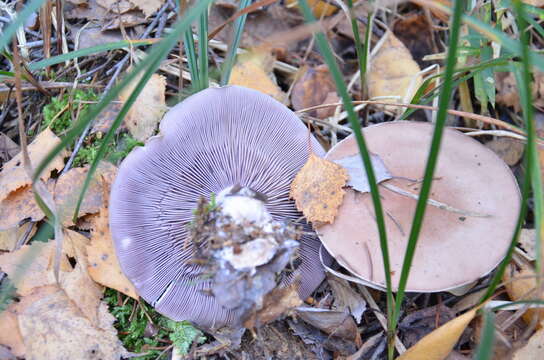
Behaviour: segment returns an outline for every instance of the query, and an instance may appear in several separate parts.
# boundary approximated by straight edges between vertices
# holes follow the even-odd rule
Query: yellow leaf
[[[107,287],[115,289],[135,299],[139,299],[134,287],[122,272],[115,252],[109,228],[108,213],[107,208],[102,208],[99,216],[93,219],[93,224],[91,234],[91,242],[87,249],[89,265],[88,271],[93,280]]]
[[[338,9],[337,7],[330,4],[326,1],[320,0],[307,0],[308,5],[312,10],[314,17],[319,18],[329,16],[335,13]],[[294,6],[298,7],[298,0],[287,0],[286,5],[288,7],[294,7]]]
[[[282,103],[285,99],[285,95],[269,75],[271,71],[273,62],[273,58],[267,51],[258,51],[238,58],[238,61],[232,69],[229,84],[242,86],[260,91],[273,97]]]
[[[479,308],[475,308],[462,315],[446,323],[421,339],[421,340],[396,359],[399,360],[436,360],[445,359],[452,350],[465,329],[475,316],[476,312]]]
[[[370,70],[368,73],[368,79],[369,95],[371,98],[381,96],[396,96],[400,99],[385,99],[382,101],[394,103],[403,102],[405,103],[410,101],[422,82],[419,65],[414,61],[410,52],[400,40],[398,40],[392,32],[388,31],[384,36],[383,42],[379,45],[379,50],[371,60]],[[385,107],[390,111],[403,111],[403,109],[398,107]]]
[[[295,200],[297,209],[303,212],[309,222],[324,223],[332,223],[344,196],[345,191],[343,189],[348,179],[348,173],[343,167],[330,161],[318,157],[314,154],[310,154],[308,160],[296,176],[291,185],[290,197]]]
[[[153,74],[140,93],[127,114],[124,120],[126,126],[133,137],[140,141],[144,141],[154,134],[158,123],[159,123],[166,109],[165,97],[166,83],[165,77],[157,74]],[[122,102],[127,101],[137,83],[140,79],[142,75],[140,75],[128,86],[122,91],[119,97]]]
[[[20,188],[31,184],[31,179],[28,177],[24,168],[22,154],[20,153],[4,164],[2,171],[0,173],[0,200],[5,199],[11,192]],[[46,156],[53,148],[59,144],[61,140],[47,127],[45,130],[40,133],[28,147],[29,155],[32,167],[35,168]],[[53,159],[41,175],[42,180],[47,181],[50,177],[51,171],[63,169],[64,163],[63,159],[65,152],[63,151]]]
[[[534,270],[528,265],[525,266],[518,270],[514,270],[512,265],[509,265],[504,273],[502,280],[505,282],[505,287],[510,298],[514,301],[535,299],[537,298],[536,291],[536,275]],[[526,323],[530,324],[534,316],[538,315],[540,317],[540,321],[544,321],[544,309],[536,308],[530,308],[523,314],[523,318]]]

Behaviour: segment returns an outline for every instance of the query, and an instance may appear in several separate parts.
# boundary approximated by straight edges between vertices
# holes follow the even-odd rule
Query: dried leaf
[[[17,319],[17,303],[11,303],[9,307],[2,312],[0,312],[0,344],[6,346],[10,349],[12,353],[18,357],[24,357],[25,353],[25,348],[22,336],[19,327]]]
[[[417,13],[402,18],[395,22],[393,29],[395,35],[409,50],[414,59],[420,67],[425,67],[429,65],[429,62],[421,60],[427,55],[434,53],[432,41],[432,30],[428,15],[423,13]]]
[[[544,359],[544,328],[540,328],[536,333],[532,335],[527,344],[521,348],[515,351],[512,358],[514,360],[529,360]]]
[[[31,185],[31,180],[27,175],[23,163],[22,154],[20,153],[5,164],[0,174],[0,200],[5,199],[11,192],[27,185]],[[36,167],[54,147],[60,143],[60,139],[47,127],[45,130],[40,133],[28,147],[29,156],[33,167]],[[65,153],[64,151],[55,157],[45,169],[41,175],[42,180],[46,181],[49,179],[51,171],[63,169],[64,163],[63,158]]]
[[[505,137],[499,137],[488,142],[484,144],[496,153],[507,165],[512,166],[516,165],[522,157],[524,150],[524,143],[516,139]]]
[[[97,0],[77,1],[70,0],[70,2],[77,6],[69,6],[72,4],[66,4],[68,5],[65,10],[64,13],[67,19],[85,19],[90,21],[93,20],[102,20],[108,15],[108,10],[98,4]]]
[[[519,243],[530,259],[534,261],[536,258],[536,229],[521,229],[519,237]]]
[[[110,10],[115,13],[119,13],[122,14],[134,9],[136,5],[132,2],[128,0],[96,0],[98,4],[106,9]]]
[[[83,184],[88,172],[88,167],[76,168],[71,169],[66,173],[60,176],[54,190],[54,200],[57,206],[57,212],[63,226],[69,226],[73,225],[72,219],[82,188]],[[109,186],[115,178],[118,169],[112,164],[107,162],[101,162],[94,174],[79,211],[79,216],[90,214],[98,213],[104,204],[104,185]]]
[[[354,341],[358,336],[358,330],[354,320],[348,312],[328,310],[329,309],[310,308],[300,307],[296,309],[296,315],[308,323],[326,333],[332,336]]]
[[[19,146],[5,134],[0,132],[0,162],[6,162],[16,155],[20,150]]]
[[[117,337],[116,331],[112,324],[115,319],[107,311],[107,307],[104,303],[100,308],[101,316],[100,326],[93,325],[79,310],[61,289],[54,285],[35,288],[32,293],[24,297],[18,305],[18,322],[26,349],[26,359],[118,359],[126,353]]]
[[[510,72],[499,72],[495,74],[495,78],[497,89],[496,99],[498,103],[506,106],[513,107],[516,112],[519,112],[521,108],[520,105],[519,90],[518,90],[514,74]],[[534,106],[540,108],[544,108],[544,72],[535,70],[533,74],[534,80],[532,84],[532,97]]]
[[[257,90],[273,97],[282,103],[285,99],[285,95],[278,86],[271,78],[269,74],[271,70],[274,58],[268,53],[262,51],[260,52],[248,54],[239,57],[237,62],[232,69],[231,76],[229,82],[230,85],[238,85]]]
[[[392,103],[401,102],[409,102],[422,82],[422,78],[418,64],[414,61],[410,52],[404,45],[404,44],[395,37],[392,32],[388,31],[384,36],[385,38],[378,51],[372,58],[368,78],[369,96],[372,98],[380,96],[398,96],[400,99],[384,99],[383,101]],[[395,112],[402,112],[404,109],[397,107],[386,107],[387,110]]]
[[[326,1],[320,0],[307,0],[308,5],[312,10],[313,15],[317,18],[333,15],[338,9],[338,7],[331,4]],[[298,7],[298,0],[286,0],[286,7]]]
[[[314,154],[310,154],[308,160],[296,176],[291,185],[290,197],[295,200],[297,209],[303,212],[309,222],[328,223],[333,222],[339,207],[342,202],[345,191],[343,189],[348,178],[347,171],[339,165],[327,160],[318,157]]]
[[[17,293],[23,296],[29,294],[33,288],[55,283],[55,279],[51,270],[51,266],[56,243],[54,241],[44,242],[35,241],[30,245],[26,245],[14,252],[0,255],[0,268],[6,273],[17,289]],[[61,269],[65,271],[72,269],[66,258],[60,258],[64,260],[61,264]]]
[[[297,286],[292,285],[287,287],[274,289],[264,297],[263,305],[262,308],[252,315],[249,319],[244,322],[244,327],[249,328],[261,327],[263,325],[271,322],[286,314],[291,309],[302,304],[302,301],[299,296]]]
[[[534,270],[529,265],[525,265],[520,270],[515,270],[511,264],[504,273],[502,280],[505,282],[505,287],[510,298],[514,301],[537,299],[536,286],[536,275]],[[544,309],[534,308],[530,308],[523,314],[523,318],[529,325],[532,321],[534,316],[538,316],[540,322],[544,320]],[[544,301],[544,298],[539,299]]]
[[[347,309],[355,319],[357,323],[361,322],[362,315],[366,309],[366,302],[359,293],[352,289],[347,281],[328,274],[327,275],[327,281],[333,290],[335,302],[334,302],[336,310],[339,310],[343,312]]]
[[[131,107],[124,120],[126,126],[134,138],[141,141],[144,141],[154,134],[158,124],[162,117],[166,108],[165,98],[166,82],[165,77],[157,74],[153,74]],[[123,90],[119,97],[122,102],[126,101],[134,89],[141,76],[138,76],[132,83]]]
[[[129,1],[138,7],[138,8],[142,10],[144,14],[148,17],[153,14],[164,4],[165,0],[131,0]]]
[[[361,193],[370,192],[370,188],[368,180],[361,157],[359,154],[357,154],[339,159],[333,161],[346,169],[349,175],[349,180],[346,184]],[[377,183],[393,178],[392,176],[386,167],[382,159],[377,155],[371,153],[371,160]]]
[[[87,249],[89,265],[88,271],[94,281],[107,287],[115,289],[135,299],[139,299],[134,287],[122,272],[114,249],[110,231],[109,229],[108,212],[106,208],[102,208],[99,217],[96,218],[93,225],[91,235],[91,242]]]
[[[7,197],[0,202],[0,230],[4,230],[16,227],[23,220],[28,218],[32,221],[39,221],[44,218],[45,215],[39,207],[35,200],[34,193],[32,187],[28,185],[11,192]],[[52,190],[54,183],[51,178],[48,183],[48,188]]]
[[[433,331],[438,326],[442,325],[455,318],[455,313],[448,307],[444,305],[437,305],[430,307],[424,308],[413,312],[404,317],[400,324],[399,324],[401,328],[405,329],[403,336],[403,343],[406,347],[410,347],[414,345],[422,338]]]
[[[321,65],[315,68],[308,68],[300,78],[294,83],[291,99],[293,108],[298,111],[307,108],[328,103],[334,103],[339,101],[334,82],[326,65]],[[328,117],[334,115],[335,107],[328,108],[310,111],[308,114],[322,118]]]
[[[407,351],[397,358],[397,360],[419,360],[423,359],[430,360],[441,360],[446,358],[457,342],[465,329],[475,316],[477,309],[477,307],[456,318],[448,322],[430,333],[423,338],[415,345],[407,350]]]
[[[28,222],[19,227],[14,227],[10,229],[6,230],[0,231],[0,250],[12,251],[14,248],[17,242],[25,236],[30,239],[36,232],[36,226],[33,226],[33,222]]]

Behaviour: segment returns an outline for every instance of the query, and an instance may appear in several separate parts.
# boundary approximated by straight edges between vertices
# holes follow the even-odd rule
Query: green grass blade
[[[200,83],[198,67],[197,58],[195,48],[195,44],[192,30],[190,28],[184,32],[184,46],[190,73],[191,75],[191,84],[192,88],[196,90],[200,88]]]
[[[5,46],[9,43],[19,27],[22,26],[29,17],[40,8],[44,0],[31,0],[28,4],[20,13],[18,13],[13,22],[8,25],[1,34],[0,39],[0,49],[4,49]]]
[[[391,315],[393,303],[392,285],[391,280],[390,262],[383,208],[381,203],[379,191],[369,152],[356,114],[349,94],[341,72],[336,62],[327,40],[323,32],[319,32],[314,35],[319,48],[327,64],[348,115],[348,119],[351,125],[361,156],[371,190],[371,195],[374,207],[377,226],[380,238],[380,243],[384,266],[384,274],[386,282],[387,292],[388,315]],[[316,21],[306,0],[300,0],[299,4],[307,23],[314,23]],[[392,334],[390,333],[388,338],[393,339]],[[391,316],[387,317],[391,320]]]
[[[45,59],[28,65],[29,70],[34,71],[42,69],[49,66],[65,62],[72,59],[90,55],[107,51],[131,47],[137,47],[151,45],[157,41],[154,40],[127,40],[123,41],[108,43],[82,49]]]
[[[74,222],[77,217],[86,192],[91,183],[93,174],[98,166],[100,160],[105,156],[109,142],[113,139],[116,130],[121,124],[125,116],[152,75],[159,67],[162,61],[168,54],[178,41],[179,36],[183,33],[187,33],[187,29],[199,14],[203,14],[213,0],[201,0],[201,2],[188,11],[184,18],[175,26],[170,34],[156,47],[155,51],[151,51],[146,59],[135,68],[128,81],[125,79],[121,82],[119,91],[131,81],[139,72],[143,71],[143,75],[118,114],[111,127],[104,137],[102,142],[98,150],[97,155],[90,166],[87,176],[82,187],[81,193],[74,213]]]
[[[484,310],[483,315],[483,326],[480,338],[480,342],[478,345],[474,358],[476,360],[487,360],[492,359],[493,351],[493,347],[495,331],[495,316],[494,312],[488,310]]]
[[[199,38],[199,66],[200,76],[199,74],[200,82],[200,91],[209,87],[209,81],[208,58],[208,11],[204,12],[206,13],[201,14],[199,25],[199,30],[198,34]]]
[[[373,13],[369,11],[367,24],[365,32],[365,37],[364,48],[361,42],[357,20],[357,19],[353,10],[353,0],[347,0],[347,4],[349,9],[353,36],[357,55],[359,68],[360,72],[360,85],[362,93],[366,93],[365,89],[366,87],[366,78],[368,59],[370,38],[371,34]]]
[[[532,82],[531,71],[532,59],[528,45],[529,41],[528,33],[522,30],[526,28],[526,23],[524,19],[524,7],[519,0],[513,1],[513,5],[516,11],[516,17],[520,31],[521,57],[521,64],[512,66],[515,75],[520,96],[527,136],[527,140],[525,148],[525,156],[524,163],[526,171],[524,181],[522,187],[522,195],[521,208],[516,228],[513,235],[512,240],[506,255],[491,280],[487,290],[481,300],[483,302],[492,296],[500,282],[507,266],[511,259],[514,250],[516,246],[519,235],[527,213],[527,206],[529,194],[532,186],[534,197],[535,226],[537,235],[536,244],[537,254],[541,254],[541,236],[543,209],[542,181],[539,166],[538,151],[536,145],[536,130],[533,106],[531,97],[531,86]],[[542,259],[539,255],[537,258],[537,275],[542,269]]]
[[[34,182],[37,177],[54,158],[79,135],[92,120],[115,99],[117,98],[122,89],[128,85],[136,77],[138,73],[146,69],[153,63],[157,56],[156,54],[163,55],[164,49],[173,47],[182,31],[186,31],[190,25],[212,0],[202,0],[187,12],[184,18],[176,25],[171,33],[161,42],[152,46],[148,52],[149,56],[135,66],[134,70],[107,93],[104,96],[100,102],[89,108],[89,110],[67,133],[61,140],[61,141],[45,158],[37,167],[33,177]]]
[[[450,34],[449,47],[444,74],[443,86],[439,98],[439,107],[436,118],[436,123],[432,139],[423,181],[413,220],[407,245],[405,252],[404,259],[397,292],[394,315],[392,321],[395,329],[399,319],[402,303],[405,293],[407,281],[414,256],[427,205],[434,173],[436,166],[446,120],[447,116],[447,112],[453,89],[452,80],[454,74],[457,57],[457,49],[459,41],[459,35],[461,23],[461,17],[465,2],[464,0],[456,0],[454,6],[454,11],[450,28]]]
[[[229,46],[227,54],[225,61],[223,65],[223,70],[221,78],[221,85],[223,86],[227,85],[230,79],[230,75],[236,59],[237,51],[241,38],[245,24],[247,16],[247,14],[244,14],[235,20],[234,27],[234,35],[232,43]],[[239,10],[242,10],[251,4],[251,0],[240,0]]]

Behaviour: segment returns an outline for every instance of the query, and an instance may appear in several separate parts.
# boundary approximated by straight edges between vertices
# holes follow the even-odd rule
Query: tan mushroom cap
[[[472,282],[492,271],[505,255],[515,228],[520,205],[520,193],[516,180],[507,165],[490,150],[471,138],[451,129],[445,129],[431,194],[431,198],[456,208],[476,213],[491,215],[487,217],[465,216],[428,205],[407,285],[407,291],[430,292],[452,289]],[[357,276],[380,287],[386,286],[379,238],[370,194],[347,189],[346,195],[333,224],[318,227],[318,233],[325,247],[341,264]],[[385,123],[365,128],[364,133],[370,151],[380,156],[393,176],[422,180],[434,126],[427,123],[402,121]],[[416,205],[416,200],[394,193],[380,185],[380,193],[384,209],[390,255],[393,285],[396,289],[399,280],[406,246]],[[358,148],[354,137],[350,136],[331,149],[325,158],[334,160],[357,154]],[[421,184],[405,179],[394,178],[385,182],[418,195]]]

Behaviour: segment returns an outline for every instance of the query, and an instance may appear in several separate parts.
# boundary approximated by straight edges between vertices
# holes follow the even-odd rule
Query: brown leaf
[[[100,308],[101,315],[100,326],[93,325],[79,310],[61,289],[54,285],[50,285],[36,288],[28,295],[22,298],[17,307],[18,311],[18,322],[26,349],[26,359],[118,359],[126,353],[117,337],[117,333],[113,326],[114,318],[107,311],[107,307],[104,303]]]
[[[307,4],[312,10],[313,15],[317,18],[321,18],[323,16],[329,16],[335,13],[338,9],[338,7],[331,4],[326,1],[320,0],[307,0]],[[298,7],[298,0],[286,0],[286,7]]]
[[[130,2],[137,6],[137,7],[143,11],[146,16],[147,17],[148,17],[153,14],[164,4],[165,0],[130,0]]]
[[[27,175],[23,163],[22,154],[20,153],[5,164],[0,174],[0,200],[5,199],[11,192],[27,185],[31,185],[31,180]],[[32,167],[35,168],[47,155],[54,147],[60,143],[60,139],[48,128],[47,128],[39,134],[29,146],[28,149]],[[63,151],[53,159],[45,169],[41,175],[42,180],[46,181],[49,179],[51,171],[63,169],[64,163],[63,159],[65,152]]]
[[[302,301],[299,296],[297,287],[295,282],[293,285],[282,288],[276,288],[266,295],[264,299],[262,309],[258,311],[245,321],[244,327],[249,328],[261,327],[263,325],[271,322],[286,314],[286,312],[293,308],[302,304]]]
[[[19,146],[5,134],[0,132],[0,162],[6,162],[16,155],[20,150]]]
[[[91,244],[87,247],[89,266],[88,271],[94,281],[107,287],[115,289],[137,300],[138,296],[134,287],[122,272],[114,249],[110,231],[109,229],[108,212],[106,208],[102,208],[100,212],[100,216],[95,219],[91,233]]]
[[[334,293],[334,301],[335,309],[343,312],[348,311],[355,319],[357,323],[360,323],[363,312],[366,310],[366,302],[359,293],[352,289],[347,281],[339,278],[330,274],[327,274],[327,281]]]
[[[70,272],[62,272],[60,278],[60,286],[83,314],[94,325],[99,325],[99,308],[103,294],[103,290],[101,286],[94,282],[88,273],[88,264],[86,248],[90,241],[84,236],[74,231],[66,230],[64,239],[65,243],[64,245],[66,252],[72,253],[77,262],[75,268]]]
[[[484,144],[489,148],[492,149],[507,165],[512,166],[516,165],[522,157],[524,150],[524,144],[519,140],[507,137],[499,137]]]
[[[55,187],[54,194],[54,199],[57,206],[57,212],[63,226],[69,226],[73,225],[72,219],[82,188],[83,184],[88,172],[88,167],[82,168],[72,168],[66,173],[60,176]],[[109,186],[115,178],[118,169],[112,164],[104,161],[100,163],[94,174],[79,211],[79,216],[90,214],[98,213],[104,204],[104,185]]]
[[[131,107],[124,120],[126,126],[134,138],[143,142],[153,135],[160,120],[166,109],[165,97],[166,83],[165,77],[157,74],[153,74]],[[123,90],[119,96],[121,101],[125,102],[133,91],[136,84],[142,76],[138,76],[134,82]]]
[[[354,320],[348,312],[337,311],[315,308],[299,308],[296,309],[296,315],[308,323],[326,333],[332,336],[338,337],[349,340],[355,341],[359,335],[357,327]]]
[[[18,250],[13,252],[0,255],[0,268],[6,273],[17,289],[17,293],[23,296],[29,294],[33,288],[55,283],[54,275],[51,270],[52,268],[53,257],[56,245],[54,241],[44,242],[35,241],[30,245],[25,245]],[[72,269],[66,258],[60,258],[63,260],[61,264],[61,269],[65,271]]]
[[[496,97],[497,103],[514,108],[515,112],[519,112],[521,108],[520,105],[519,91],[513,73],[498,72],[495,76],[495,79],[497,87],[497,93]],[[532,93],[533,105],[541,109],[544,109],[544,72],[536,70],[533,73],[534,80],[532,84]]]
[[[134,9],[135,8],[135,4],[133,4],[133,1],[125,0],[95,0],[98,4],[106,9],[108,9],[115,13],[119,13],[122,14]]]
[[[519,270],[515,269],[510,264],[504,273],[502,280],[505,282],[505,287],[510,298],[514,301],[537,299],[536,288],[536,275],[534,270],[528,265],[526,265]],[[544,320],[544,309],[534,308],[530,308],[524,313],[523,318],[529,325],[532,321],[534,316],[538,316],[541,322]],[[542,298],[538,300],[544,300]]]
[[[406,16],[395,22],[393,29],[395,35],[409,50],[414,59],[420,67],[425,67],[430,65],[430,63],[421,59],[427,55],[434,53],[432,43],[432,32],[431,25],[428,20],[428,16],[423,13],[419,13]]]
[[[277,100],[281,102],[285,101],[285,95],[278,86],[271,78],[268,74],[271,72],[273,61],[273,57],[268,53],[261,51],[262,52],[253,53],[238,57],[238,61],[232,69],[231,76],[229,82],[230,85],[237,85],[242,86],[260,91],[273,97]]]
[[[342,202],[345,191],[343,189],[348,179],[347,171],[339,165],[327,160],[318,157],[314,154],[310,154],[308,160],[296,176],[291,185],[290,197],[294,199],[298,210],[302,211],[303,213],[310,222],[325,223],[331,223],[333,222],[339,207]]]
[[[369,95],[371,98],[379,96],[398,96],[400,100],[392,99],[385,99],[381,101],[394,103],[399,102],[408,103],[422,82],[422,78],[418,64],[414,61],[410,52],[404,45],[404,44],[395,37],[392,32],[388,31],[384,36],[385,38],[378,51],[371,59],[370,71],[368,73],[368,85]],[[401,112],[405,109],[397,107],[386,107],[387,110],[395,112]]]
[[[334,103],[339,101],[334,82],[326,65],[321,65],[315,68],[308,68],[300,78],[294,83],[291,99],[293,107],[297,111],[306,108],[329,103]],[[334,115],[335,107],[309,111],[308,114],[322,118],[328,117]]]
[[[512,358],[514,360],[529,360],[544,359],[544,328],[540,328],[536,333],[532,335],[527,344],[521,348],[515,351]]]
[[[441,360],[447,357],[459,339],[465,329],[475,316],[476,315],[477,307],[456,318],[448,322],[424,337],[420,341],[396,359],[401,360],[418,360],[422,359],[433,360]]]
[[[0,250],[12,251],[18,241],[24,237],[31,238],[36,233],[37,227],[33,226],[33,222],[28,222],[19,227],[14,227],[7,230],[0,231]]]
[[[1,344],[10,348],[11,352],[18,357],[24,357],[25,353],[25,348],[22,336],[19,327],[17,319],[17,303],[11,303],[4,311],[0,312],[0,344]]]

